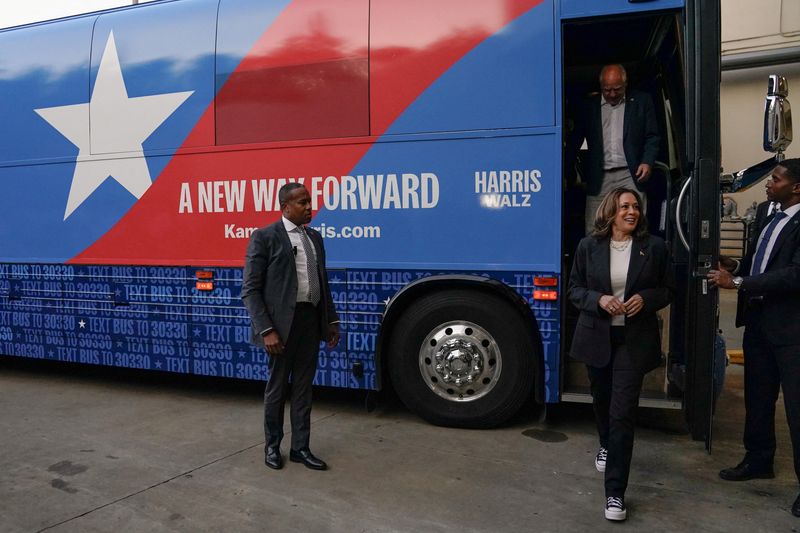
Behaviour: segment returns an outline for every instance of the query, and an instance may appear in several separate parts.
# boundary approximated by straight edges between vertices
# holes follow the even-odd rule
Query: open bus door
[[[719,0],[698,0],[631,3],[609,0],[605,2],[591,2],[581,16],[563,20],[564,76],[566,116],[575,118],[577,103],[596,92],[598,72],[603,64],[619,62],[627,67],[629,87],[652,95],[663,141],[656,167],[657,177],[648,191],[648,217],[651,232],[664,235],[672,247],[678,289],[662,331],[669,331],[669,352],[665,365],[646,376],[639,405],[646,408],[683,409],[692,437],[710,442],[714,390],[713,383],[714,346],[717,328],[717,293],[709,290],[704,276],[717,259],[719,243],[719,151],[720,11]],[[565,158],[566,177],[565,212],[565,273],[571,262],[571,253],[584,233],[583,206],[577,199],[583,191],[571,185],[580,176],[581,164],[570,165],[576,157],[568,143]],[[565,358],[562,401],[591,401],[584,369]],[[565,313],[566,347],[576,314]],[[661,181],[665,190],[657,190]]]
[[[673,352],[682,352],[676,359],[682,362],[678,382],[683,390],[683,406],[689,430],[694,440],[704,440],[706,449],[710,451],[712,436],[714,347],[718,321],[718,292],[710,289],[704,276],[717,263],[719,250],[720,193],[719,186],[720,154],[720,114],[719,110],[720,62],[720,0],[688,0],[686,7],[686,26],[687,130],[686,147],[690,172],[688,178],[682,183],[676,204],[676,227],[678,236],[674,245],[679,293],[672,308],[671,323],[677,326],[671,329]]]

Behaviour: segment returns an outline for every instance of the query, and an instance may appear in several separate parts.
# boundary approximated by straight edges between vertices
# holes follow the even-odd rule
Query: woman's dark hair
[[[640,195],[637,191],[629,188],[620,187],[613,190],[606,195],[603,199],[595,214],[594,225],[591,235],[598,240],[608,238],[610,238],[612,229],[613,222],[619,209],[620,197],[627,193],[633,195],[640,207],[640,216],[638,220],[637,225],[633,232],[633,237],[639,239],[648,236],[647,220],[644,214],[641,210],[642,202]]]

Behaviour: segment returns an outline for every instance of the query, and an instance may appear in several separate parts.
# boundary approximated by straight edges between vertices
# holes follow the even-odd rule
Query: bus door
[[[648,216],[651,232],[663,235],[672,246],[677,284],[677,291],[668,316],[663,316],[665,337],[669,338],[666,365],[647,375],[640,401],[641,406],[661,408],[683,408],[692,437],[710,443],[713,396],[713,357],[717,318],[717,296],[705,283],[705,274],[717,260],[719,241],[719,59],[720,50],[719,0],[657,0],[642,3],[612,0],[599,1],[565,0],[561,5],[566,115],[571,116],[571,106],[597,91],[597,74],[604,63],[621,63],[627,68],[629,89],[648,93],[654,101],[662,145],[648,196]],[[563,399],[573,401],[590,401],[586,385],[567,367]],[[567,252],[575,246],[567,239],[564,246]],[[657,190],[657,184],[664,184],[664,190]]]
[[[598,97],[598,74],[604,64],[620,63],[626,68],[628,90],[646,94],[652,99],[661,140],[659,152],[647,190],[647,216],[650,232],[672,241],[675,235],[673,217],[668,216],[670,200],[676,196],[680,176],[689,175],[689,158],[687,150],[688,109],[686,47],[687,18],[683,0],[662,0],[639,4],[614,0],[587,2],[573,0],[562,3],[562,33],[565,129],[568,140],[587,100]],[[661,345],[667,356],[663,364],[645,377],[639,404],[643,407],[680,410],[683,406],[683,387],[672,386],[668,371],[676,365],[685,370],[683,336],[672,336],[673,328],[681,330],[683,313],[675,313],[676,320],[670,320],[669,310],[659,314],[664,339],[672,340]],[[567,273],[572,260],[571,254],[585,233],[585,145],[578,149],[576,138],[565,142],[564,250],[564,268]],[[587,402],[591,400],[583,366],[565,358],[562,400]],[[565,348],[570,345],[570,336],[578,313],[567,305],[565,316]],[[685,298],[681,297],[669,309],[685,309]],[[675,338],[681,340],[676,349]]]
[[[675,233],[673,243],[678,288],[671,318],[671,356],[677,363],[670,370],[671,381],[683,390],[683,405],[689,430],[694,440],[704,440],[708,452],[711,447],[711,429],[714,395],[714,350],[718,321],[718,292],[709,288],[705,275],[718,262],[720,206],[719,183],[720,156],[719,111],[720,57],[720,0],[687,0],[685,54],[687,88],[686,125],[687,169],[689,174],[676,188],[678,196],[675,202]]]

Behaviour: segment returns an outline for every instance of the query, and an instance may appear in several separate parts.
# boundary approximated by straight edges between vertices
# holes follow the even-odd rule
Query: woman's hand
[[[599,306],[609,314],[613,316],[616,315],[624,315],[626,311],[625,305],[621,302],[613,295],[602,295],[599,300]]]
[[[639,294],[635,294],[628,299],[624,304],[626,316],[630,317],[634,316],[639,313],[642,309],[644,305],[643,299]]]

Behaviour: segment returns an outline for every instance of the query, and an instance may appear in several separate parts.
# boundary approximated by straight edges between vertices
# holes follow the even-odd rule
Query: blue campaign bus
[[[684,409],[694,437],[709,437],[715,297],[702,289],[698,274],[717,252],[719,209],[719,0],[163,0],[0,30],[0,184],[0,353],[11,356],[256,380],[268,378],[264,349],[248,345],[249,321],[239,296],[245,247],[253,229],[278,220],[277,190],[288,181],[301,181],[311,192],[316,214],[312,223],[326,238],[332,291],[342,321],[343,341],[334,349],[321,349],[317,385],[378,391],[390,382],[407,406],[436,424],[487,428],[507,420],[531,397],[547,404],[588,398],[585,377],[566,355],[573,319],[565,300],[565,284],[583,213],[579,165],[563,150],[576,104],[596,90],[598,71],[605,62],[625,64],[630,86],[653,96],[662,133],[661,162],[649,196],[651,228],[673,243],[680,294],[664,319],[665,361],[641,401]],[[672,205],[682,189],[687,249],[677,243]]]

